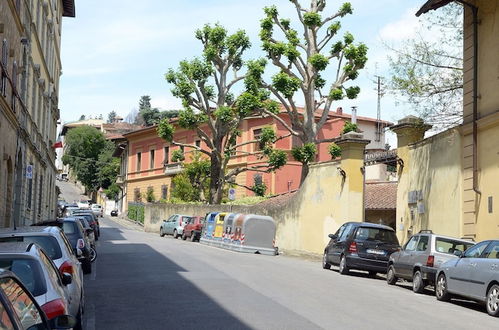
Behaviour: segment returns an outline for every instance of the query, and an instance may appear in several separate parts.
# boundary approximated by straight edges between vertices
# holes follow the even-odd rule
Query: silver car
[[[441,265],[437,272],[436,295],[437,299],[441,301],[448,301],[454,295],[485,303],[488,314],[494,316],[499,316],[499,240],[490,240],[481,242],[470,248],[457,259],[453,259]]]
[[[49,320],[59,316],[69,314],[69,294],[66,286],[72,282],[72,275],[65,273],[60,273],[54,264],[41,248],[33,243],[5,243],[0,245],[0,269],[11,271],[20,278],[22,282],[34,297]]]
[[[76,317],[80,325],[81,323],[81,318],[84,308],[84,297],[83,274],[81,265],[73,251],[71,244],[66,236],[59,227],[34,227],[19,227],[15,230],[8,228],[4,228],[0,229],[0,251],[2,251],[2,244],[12,242],[35,243],[40,246],[54,263],[58,269],[60,274],[67,273],[72,276],[72,282],[66,286],[69,295],[68,299],[69,307],[68,313]]]

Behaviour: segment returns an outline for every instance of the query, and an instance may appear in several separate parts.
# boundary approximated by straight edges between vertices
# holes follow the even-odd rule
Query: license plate
[[[371,249],[367,249],[367,253],[378,255],[384,255],[385,253],[385,252],[381,250]]]

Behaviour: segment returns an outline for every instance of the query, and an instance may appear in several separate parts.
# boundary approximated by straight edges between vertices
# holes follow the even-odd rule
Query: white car
[[[95,216],[99,217],[103,217],[103,207],[99,204],[92,204],[91,209]]]
[[[78,208],[83,209],[88,209],[90,208],[90,204],[89,204],[88,200],[80,200],[77,204]]]

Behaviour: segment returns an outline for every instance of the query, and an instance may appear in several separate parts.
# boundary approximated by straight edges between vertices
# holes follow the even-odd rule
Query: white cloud
[[[418,19],[414,13],[418,10],[415,8],[410,8],[399,20],[390,23],[384,26],[379,32],[380,37],[382,41],[389,42],[399,42],[414,36],[417,29],[420,25]]]

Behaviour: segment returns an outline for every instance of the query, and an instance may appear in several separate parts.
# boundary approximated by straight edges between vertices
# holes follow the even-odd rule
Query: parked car
[[[439,266],[450,259],[457,258],[456,251],[464,252],[476,243],[470,241],[434,234],[432,231],[426,230],[413,235],[400,251],[395,252],[390,256],[387,273],[387,283],[391,285],[395,284],[399,278],[412,281],[413,287],[413,291],[417,293],[422,293],[427,285],[434,285],[436,272]]]
[[[90,258],[91,262],[95,261],[97,257],[96,246],[95,242],[96,240],[94,230],[90,225],[87,220],[86,218],[75,215],[75,218],[79,220],[82,226],[90,244]]]
[[[11,271],[18,276],[21,281],[34,297],[49,320],[58,316],[70,314],[70,298],[66,286],[72,282],[72,276],[67,273],[60,273],[55,265],[40,247],[33,243],[21,243],[3,243],[0,253],[0,269]],[[77,314],[71,316],[78,318]],[[78,316],[81,320],[81,315]],[[81,321],[79,326],[81,327]]]
[[[117,209],[113,209],[110,213],[110,215],[114,217],[117,216],[118,216],[118,210]]]
[[[166,235],[173,235],[174,239],[180,237],[183,233],[184,226],[186,222],[190,219],[190,216],[183,215],[175,214],[171,216],[166,220],[163,220],[160,229],[160,236],[163,237]]]
[[[448,261],[441,265],[437,272],[436,289],[436,298],[441,301],[447,301],[456,296],[476,301],[481,303],[485,303],[488,314],[495,317],[499,316],[499,240],[489,240],[478,243],[463,253],[457,251],[455,252],[459,257]]]
[[[0,329],[32,330],[69,329],[76,327],[76,322],[75,318],[69,315],[60,315],[55,317],[48,321],[44,312],[33,296],[17,276],[12,272],[4,270],[0,270],[0,308],[2,311],[2,316],[0,322]]]
[[[67,217],[72,215],[73,212],[79,210],[79,206],[78,208],[77,204],[68,204],[63,208],[62,215],[63,217]]]
[[[85,217],[93,230],[94,230],[95,236],[95,240],[98,240],[100,235],[100,224],[98,220],[98,217],[94,215],[94,213],[90,210],[76,210],[72,212],[72,216],[78,216]]]
[[[90,243],[88,238],[84,231],[83,227],[77,219],[73,217],[66,217],[66,218],[55,220],[57,221],[49,221],[41,222],[31,225],[34,226],[57,226],[62,229],[64,233],[68,239],[72,247],[75,254],[77,255],[78,259],[81,263],[82,269],[84,274],[88,274],[91,273],[92,266],[91,265],[91,254]]]
[[[328,235],[331,239],[324,251],[322,265],[324,269],[330,269],[331,265],[339,265],[339,273],[346,274],[352,269],[368,271],[370,276],[374,276],[378,273],[386,273],[389,258],[391,254],[400,248],[399,243],[394,230],[388,226],[363,222],[349,222],[342,225],[335,234]]]
[[[78,260],[68,239],[59,227],[31,227],[17,227],[16,230],[6,228],[0,229],[0,249],[3,248],[1,244],[11,242],[34,243],[40,246],[56,266],[61,274],[66,273],[72,275],[72,282],[66,286],[70,297],[70,311],[71,315],[77,315],[82,313],[84,306],[84,296],[83,275],[80,262]]]
[[[80,200],[77,204],[78,208],[83,209],[88,209],[90,208],[90,204],[88,200]]]
[[[204,217],[198,216],[194,216],[189,219],[185,224],[182,234],[182,239],[185,240],[189,237],[191,241],[199,241],[200,239],[204,221]]]
[[[91,207],[92,212],[93,212],[96,217],[103,217],[103,207],[99,204],[92,204]]]

